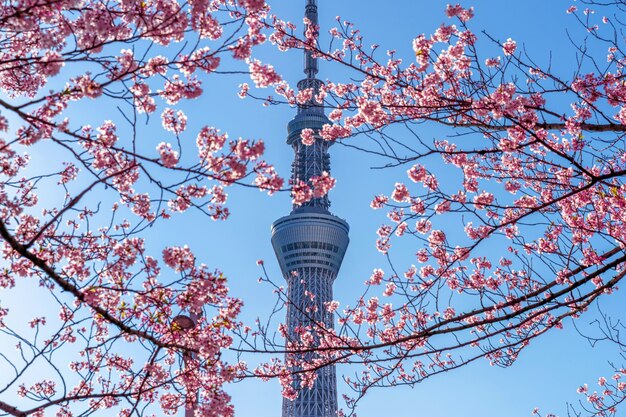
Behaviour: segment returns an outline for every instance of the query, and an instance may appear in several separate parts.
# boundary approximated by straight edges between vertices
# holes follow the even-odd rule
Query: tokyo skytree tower
[[[325,197],[315,198],[301,205],[294,205],[290,215],[278,219],[272,226],[272,244],[288,287],[287,292],[288,300],[286,324],[288,339],[298,341],[298,330],[312,325],[316,322],[322,322],[329,328],[333,326],[333,315],[327,311],[325,303],[333,300],[333,283],[338,273],[349,242],[348,234],[349,228],[347,222],[329,213],[330,201]],[[333,144],[321,138],[319,132],[324,124],[330,124],[323,107],[313,100],[299,106],[296,117],[289,122],[287,142],[294,149],[295,157],[292,166],[292,180],[295,185],[301,181],[309,183],[312,177],[321,176],[324,171],[330,173],[330,161],[327,149]],[[296,400],[283,399],[282,417],[335,417],[337,413],[337,387],[335,366],[328,366],[316,372],[317,378],[312,389],[300,388],[298,375],[294,377],[294,388],[300,392]],[[297,84],[299,90],[312,89],[315,96],[324,83],[316,78],[318,71],[318,60],[308,51],[304,52],[304,72],[307,76]],[[305,15],[313,25],[318,25],[317,0],[307,0]],[[314,130],[315,142],[307,146],[302,143],[301,132],[306,128]],[[313,354],[304,354],[300,359],[307,360]]]

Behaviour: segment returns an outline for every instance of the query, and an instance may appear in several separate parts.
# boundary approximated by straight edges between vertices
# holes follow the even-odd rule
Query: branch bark
[[[27,415],[26,413],[2,401],[0,401],[0,411],[6,412],[10,415],[17,417],[26,417]]]

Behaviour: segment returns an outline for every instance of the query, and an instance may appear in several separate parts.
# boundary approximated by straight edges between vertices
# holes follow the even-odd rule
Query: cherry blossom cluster
[[[0,8],[0,190],[0,231],[3,263],[0,286],[9,296],[20,284],[38,296],[47,313],[22,318],[9,302],[0,305],[0,328],[16,354],[2,351],[2,367],[9,366],[0,410],[26,416],[95,414],[124,416],[179,413],[184,408],[195,407],[197,414],[232,417],[234,410],[224,386],[242,375],[247,367],[242,363],[229,364],[221,354],[232,345],[242,301],[229,296],[226,277],[218,270],[201,263],[187,246],[170,246],[154,253],[156,243],[143,234],[146,229],[192,208],[217,221],[228,218],[227,187],[244,181],[272,194],[282,188],[283,181],[263,156],[265,150],[263,140],[231,139],[212,126],[193,131],[181,106],[204,95],[203,82],[216,74],[225,57],[239,60],[242,71],[250,70],[251,80],[260,85],[272,85],[281,79],[269,64],[260,64],[251,53],[267,39],[263,31],[270,7],[262,0],[57,1],[28,1],[6,1]],[[155,113],[163,135],[146,134]],[[194,326],[182,329],[175,317],[190,316]]]
[[[328,194],[332,188],[334,188],[336,181],[328,172],[324,171],[321,176],[315,176],[310,179],[310,184],[300,180],[297,184],[292,184],[292,199],[294,204],[301,205],[309,201],[314,198],[321,198]]]

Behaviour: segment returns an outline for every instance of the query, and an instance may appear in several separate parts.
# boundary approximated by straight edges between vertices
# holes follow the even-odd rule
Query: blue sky
[[[564,330],[551,333],[537,340],[526,349],[513,367],[506,369],[494,368],[485,360],[455,371],[434,377],[415,387],[373,390],[361,403],[358,415],[362,417],[393,415],[400,417],[473,417],[528,416],[534,407],[563,416],[567,414],[565,404],[583,399],[575,390],[583,382],[593,386],[599,376],[610,374],[609,360],[619,361],[618,354],[609,348],[592,349],[568,322]],[[222,270],[229,279],[232,294],[245,300],[242,320],[250,321],[271,311],[274,299],[270,287],[256,283],[260,273],[255,260],[263,258],[271,278],[280,283],[280,272],[270,244],[270,224],[291,210],[290,197],[284,192],[270,198],[256,190],[232,187],[229,191],[229,207],[232,213],[227,222],[214,222],[202,216],[184,215],[146,231],[152,249],[158,254],[164,246],[188,244],[204,263]],[[395,182],[404,178],[405,167],[380,171],[371,168],[386,162],[338,145],[331,148],[331,167],[338,184],[330,195],[333,213],[349,221],[351,243],[335,286],[336,299],[348,303],[362,292],[363,282],[375,267],[386,267],[386,259],[375,249],[376,229],[384,220],[384,214],[369,208],[373,195],[390,192]],[[198,128],[203,125],[216,126],[233,137],[263,138],[267,146],[266,159],[275,165],[281,175],[288,177],[293,152],[285,143],[286,125],[296,111],[286,106],[263,107],[259,101],[239,99],[236,94],[238,84],[247,80],[245,76],[217,76],[208,78],[204,85],[205,93],[201,99],[179,106],[189,115],[189,126],[183,140],[193,141]],[[496,39],[514,38],[539,63],[548,63],[550,58],[554,68],[566,77],[573,72],[574,52],[566,36],[566,28],[580,31],[565,12],[571,1],[508,1],[477,0],[464,6],[474,6],[476,15],[470,26],[477,32],[484,30]],[[449,22],[444,13],[446,2],[437,0],[397,0],[389,3],[351,0],[319,0],[321,32],[333,26],[337,15],[352,22],[362,31],[366,43],[378,43],[383,49],[396,49],[401,57],[412,59],[411,40],[421,33],[431,34],[442,22]],[[281,399],[277,382],[246,381],[227,387],[239,416],[267,417],[280,415]],[[298,52],[278,53],[269,46],[257,51],[257,56],[272,64],[289,81],[294,83],[302,77],[302,58]],[[300,23],[305,0],[279,0],[270,3],[278,16]],[[346,75],[342,68],[321,62],[319,78],[341,81]],[[393,249],[391,257],[404,265],[418,248],[413,243]],[[94,123],[103,116],[117,118],[114,108],[100,107],[97,114],[82,115]],[[164,140],[162,130],[149,128],[146,140],[150,148]],[[425,124],[419,134],[428,139],[444,137],[445,133]],[[605,310],[618,309],[619,293],[603,303]],[[46,155],[33,155],[35,164],[47,165]],[[576,323],[582,328],[587,327],[592,318],[586,317]],[[357,137],[350,140],[358,143],[367,139]],[[340,367],[338,374],[351,370]],[[339,382],[340,393],[346,388]]]

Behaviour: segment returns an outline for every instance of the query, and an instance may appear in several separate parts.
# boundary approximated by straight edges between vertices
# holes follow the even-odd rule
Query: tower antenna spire
[[[304,54],[304,71],[307,79],[315,79],[318,72],[318,65],[317,58],[314,57],[311,51],[305,49]],[[318,15],[317,0],[307,0],[305,8],[305,16],[308,20],[310,25],[313,25],[317,31],[318,23]]]

